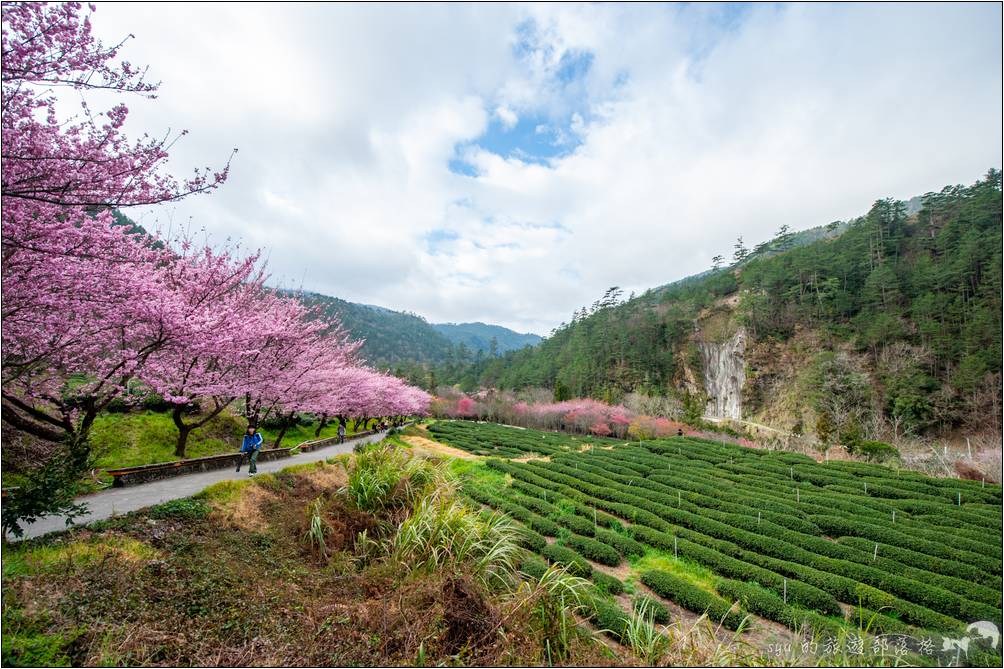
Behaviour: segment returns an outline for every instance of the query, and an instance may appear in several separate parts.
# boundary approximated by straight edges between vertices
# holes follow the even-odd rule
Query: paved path
[[[88,513],[76,519],[74,524],[79,525],[119,515],[168,501],[193,495],[220,481],[244,479],[248,478],[246,462],[240,473],[228,468],[184,475],[121,488],[113,488],[81,497],[76,500],[87,505]],[[312,451],[258,464],[258,473],[274,472],[293,465],[319,461],[339,454],[351,452],[354,446],[361,443],[372,443],[382,440],[386,433],[380,432],[375,434],[348,440],[343,444],[335,444]],[[66,529],[65,516],[48,516],[25,527],[24,538],[31,538]]]

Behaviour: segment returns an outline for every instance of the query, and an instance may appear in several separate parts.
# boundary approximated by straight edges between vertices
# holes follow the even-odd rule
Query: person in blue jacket
[[[241,448],[241,457],[237,465],[236,472],[240,471],[245,455],[248,457],[250,463],[249,470],[249,476],[254,476],[257,471],[256,461],[263,442],[263,436],[259,434],[254,426],[249,426],[247,432],[244,436]]]

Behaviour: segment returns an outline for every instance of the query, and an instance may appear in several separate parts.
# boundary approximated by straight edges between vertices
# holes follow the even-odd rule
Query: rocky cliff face
[[[745,348],[747,335],[744,328],[739,328],[732,337],[721,343],[698,341],[697,345],[702,356],[703,368],[704,386],[708,399],[705,415],[710,418],[741,419],[741,402],[743,386],[745,382]]]

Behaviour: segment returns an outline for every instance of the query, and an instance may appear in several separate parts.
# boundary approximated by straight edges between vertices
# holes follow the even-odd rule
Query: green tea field
[[[542,570],[547,562],[564,564],[610,596],[596,599],[589,614],[595,624],[616,639],[626,633],[626,608],[646,599],[664,619],[672,607],[707,616],[727,629],[783,626],[822,643],[854,633],[915,640],[937,636],[940,651],[942,638],[963,638],[986,621],[1000,629],[1002,574],[1001,487],[978,481],[933,478],[883,466],[845,461],[819,463],[801,454],[753,449],[696,438],[678,437],[642,442],[621,442],[458,421],[431,424],[428,432],[445,443],[489,458],[466,468],[464,490],[475,502],[507,513],[525,526],[524,546],[531,552],[522,569],[531,574]],[[990,646],[974,641],[968,651],[971,664]]]

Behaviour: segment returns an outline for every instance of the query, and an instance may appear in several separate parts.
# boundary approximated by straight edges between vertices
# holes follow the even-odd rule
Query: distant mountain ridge
[[[449,323],[433,324],[433,328],[445,336],[453,343],[457,345],[463,343],[467,348],[484,353],[492,353],[492,342],[495,342],[495,353],[499,354],[537,344],[543,339],[539,336],[531,333],[517,333],[505,327],[477,322],[471,323]]]
[[[413,313],[396,311],[377,305],[355,303],[314,292],[303,292],[298,297],[309,306],[319,306],[325,316],[337,318],[353,337],[365,340],[361,353],[366,360],[375,365],[387,368],[405,365],[438,365],[450,362],[458,356],[490,355],[492,351],[492,339],[496,342],[496,355],[541,342],[541,337],[533,334],[517,333],[501,326],[482,323],[460,323],[430,324],[425,318]]]

